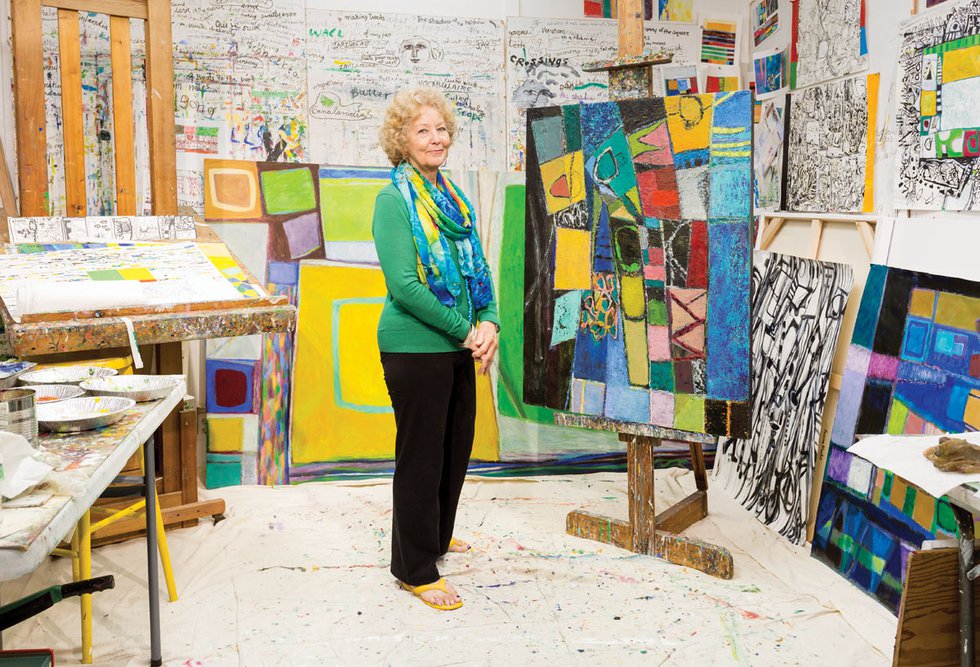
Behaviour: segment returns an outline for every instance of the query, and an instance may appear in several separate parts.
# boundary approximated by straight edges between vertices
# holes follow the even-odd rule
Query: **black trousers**
[[[398,580],[414,586],[432,583],[440,578],[435,561],[447,552],[453,531],[457,507],[473,444],[476,409],[474,360],[469,349],[457,352],[439,353],[380,353],[383,369],[396,420],[395,469],[393,481],[393,514],[391,572]]]

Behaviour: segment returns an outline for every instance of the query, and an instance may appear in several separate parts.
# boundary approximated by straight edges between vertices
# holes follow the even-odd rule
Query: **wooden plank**
[[[644,42],[643,25],[644,11],[643,0],[618,0],[617,4],[618,14],[618,34],[619,56],[640,56],[643,52]]]
[[[679,534],[697,522],[706,517],[708,513],[707,494],[704,490],[698,490],[665,510],[656,516],[656,526],[658,531],[674,534]]]
[[[20,214],[26,216],[49,216],[47,157],[46,152],[47,143],[46,139],[41,7],[40,0],[18,0],[10,4],[14,68],[14,88],[19,189],[20,193]]]
[[[818,219],[812,219],[811,224],[810,249],[806,257],[814,260],[818,258],[819,251],[822,239],[823,229],[823,221]]]
[[[118,317],[130,317],[146,315],[188,313],[206,311],[214,311],[238,308],[251,308],[267,306],[279,306],[288,304],[288,297],[279,295],[267,297],[191,303],[171,304],[160,306],[140,306],[113,308],[108,308],[101,310],[25,314],[21,316],[21,324],[42,323],[76,320],[113,318]]]
[[[180,486],[183,502],[188,505],[198,501],[197,450],[198,412],[196,408],[189,408],[181,411],[179,415],[180,441]],[[198,520],[194,519],[182,524],[182,527],[190,527],[196,524]]]
[[[957,564],[958,550],[950,548],[914,552],[908,559],[905,584],[900,610],[893,661],[895,666],[912,667],[959,664],[959,612]],[[980,585],[974,585],[974,607],[980,612]],[[977,628],[976,645],[980,645],[980,627]]]
[[[296,323],[296,308],[290,305],[279,306],[184,313],[146,315],[133,319],[134,332],[140,344],[149,344],[205,338],[243,336],[257,333],[294,332]],[[129,347],[129,339],[125,325],[120,319],[77,320],[28,324],[14,323],[5,309],[0,310],[10,347],[15,356],[30,356],[88,350],[99,350],[111,347]]]
[[[175,127],[174,107],[175,103],[172,56],[171,0],[154,0],[148,4],[148,17],[145,25],[146,43],[146,76],[151,188],[152,210],[155,215],[173,215],[177,213]]]
[[[782,227],[785,223],[786,220],[783,216],[778,218],[770,219],[766,222],[762,232],[762,237],[760,243],[760,249],[767,250]]]
[[[658,531],[652,543],[651,555],[672,563],[696,569],[712,576],[729,580],[733,578],[734,570],[733,560],[729,551],[722,547],[698,540],[663,533]]]
[[[699,491],[707,491],[708,486],[705,461],[702,444],[701,443],[689,442],[692,464],[692,468],[695,476],[696,486]]]
[[[829,384],[830,388],[839,391],[841,390],[842,384],[843,379],[842,374],[832,372],[830,376],[830,380]]]
[[[569,535],[613,545],[628,550],[632,550],[632,537],[629,522],[604,516],[580,510],[569,512],[566,518],[566,531]]]
[[[106,14],[113,16],[129,17],[140,19],[146,19],[148,15],[147,6],[147,0],[42,0],[40,4],[44,6]]]
[[[656,531],[656,516],[654,504],[655,481],[653,461],[654,439],[636,435],[619,436],[627,441],[629,522],[632,534],[632,543],[631,550],[635,553],[648,553],[650,541]]]
[[[13,184],[2,143],[0,143],[0,207],[4,212],[4,218],[3,225],[5,233],[6,231],[6,217],[11,216],[15,217],[18,215],[17,210],[17,206]]]
[[[113,114],[113,135],[115,168],[116,214],[121,215],[136,215],[136,188],[135,137],[133,107],[131,39],[130,30],[130,19],[123,16],[111,16],[110,21],[110,41],[112,80]]]
[[[58,9],[59,58],[61,81],[61,108],[66,204],[66,215],[73,217],[83,217],[87,215],[85,161],[85,134],[82,93],[79,18],[77,10]]]
[[[169,528],[179,528],[189,523],[193,524],[198,519],[209,516],[218,517],[224,514],[226,507],[224,499],[216,499],[202,501],[189,505],[180,505],[172,507],[165,507],[161,502],[161,512],[165,526]],[[123,519],[102,529],[93,535],[93,546],[98,546],[125,541],[131,539],[144,537],[145,533],[144,517]]]
[[[180,483],[181,477],[180,426],[179,409],[175,408],[164,420],[157,432],[158,451],[160,455],[161,466],[160,471],[163,478],[163,492],[167,493],[181,490]],[[182,347],[181,343],[165,343],[156,346],[156,364],[157,374],[164,375],[183,374]]]
[[[875,231],[867,221],[856,221],[855,224],[868,254],[869,258],[873,256],[873,251],[875,240]]]

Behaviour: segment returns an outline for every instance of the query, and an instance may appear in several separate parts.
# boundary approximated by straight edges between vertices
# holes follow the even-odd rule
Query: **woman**
[[[394,166],[391,183],[377,196],[373,225],[374,240],[388,292],[377,332],[386,383],[395,415],[396,429],[391,572],[407,589],[432,608],[449,611],[463,605],[454,588],[439,576],[435,561],[448,551],[465,552],[470,545],[453,539],[454,518],[473,443],[476,408],[474,359],[481,361],[480,372],[487,373],[496,352],[499,324],[489,271],[476,230],[474,210],[462,191],[440,173],[456,131],[455,113],[444,96],[435,89],[423,88],[399,92],[387,107],[379,143]]]

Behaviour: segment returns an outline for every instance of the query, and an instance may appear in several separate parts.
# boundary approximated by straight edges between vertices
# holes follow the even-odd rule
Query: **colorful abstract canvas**
[[[644,0],[644,20],[687,22],[692,21],[693,0]],[[584,16],[600,18],[618,18],[617,0],[584,0]]]
[[[897,115],[898,167],[896,171],[896,208],[933,210],[979,210],[980,206],[977,169],[980,164],[980,59],[980,1],[974,0],[938,13],[914,18],[903,25],[897,80],[899,102]]]
[[[781,50],[768,51],[756,53],[753,60],[755,87],[758,98],[763,99],[770,97],[786,89],[785,68],[785,51]]]
[[[759,0],[751,6],[751,14],[753,35],[754,43],[756,47],[760,46],[766,39],[777,31],[779,27],[779,0]]]
[[[524,400],[534,405],[693,432],[746,437],[750,429],[749,330],[752,100],[748,91],[545,108],[528,111],[528,139],[524,335]]]
[[[660,68],[663,81],[663,88],[667,97],[682,95],[699,94],[699,88],[697,68],[693,65],[668,65]]]
[[[817,515],[812,554],[838,569],[843,575],[895,611],[900,603],[907,556],[925,540],[941,535],[956,535],[956,526],[950,507],[888,472],[846,452],[859,434],[931,434],[980,430],[980,283],[872,264],[865,288],[847,358]]]
[[[371,264],[378,263],[372,236],[372,223],[375,198],[384,187],[391,183],[390,170],[380,169],[321,166],[319,170],[320,205],[324,236],[326,258],[335,261]]]
[[[290,480],[300,481],[322,477],[327,464],[346,461],[392,460],[394,456],[395,423],[377,345],[377,327],[386,296],[384,276],[379,267],[326,262],[303,262],[299,269],[299,300],[301,304],[297,326],[290,441]],[[478,376],[478,410],[473,459],[497,461],[498,438],[491,387],[488,376]]]
[[[711,65],[702,65],[702,71],[703,81],[702,92],[708,93],[729,92],[733,92],[741,89],[741,76],[738,68],[734,67]]]
[[[870,212],[874,210],[873,192],[879,75],[873,74],[816,85],[790,95],[785,192],[785,207],[791,211],[824,212]]]
[[[790,86],[795,90],[825,81],[829,81],[866,70],[868,66],[867,32],[865,0],[794,0],[790,55]]]
[[[850,266],[761,252],[756,255],[753,277],[752,329],[753,377],[753,430],[751,439],[721,438],[714,468],[715,475],[728,492],[757,518],[797,545],[805,542],[814,467],[820,440],[823,413],[837,341],[853,278]]]
[[[738,20],[734,18],[707,18],[702,20],[701,27],[701,51],[700,62],[709,64],[733,66],[738,65],[739,36]]]

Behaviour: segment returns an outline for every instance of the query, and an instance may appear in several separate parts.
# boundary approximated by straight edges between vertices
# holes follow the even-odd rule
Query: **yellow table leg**
[[[178,595],[174,579],[163,519],[159,501],[154,503],[158,538],[158,547],[163,567],[168,593],[169,600],[175,603],[178,599]]]
[[[80,580],[79,569],[79,554],[80,528],[80,524],[78,524],[71,539],[70,549],[71,549],[72,580],[76,582]]]
[[[80,579],[86,579],[91,578],[91,547],[90,514],[87,510],[79,520],[77,530],[79,537],[79,571]],[[89,664],[93,663],[92,644],[92,607],[91,594],[85,594],[80,597],[82,644],[82,664]]]

